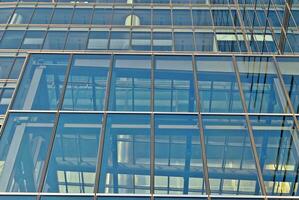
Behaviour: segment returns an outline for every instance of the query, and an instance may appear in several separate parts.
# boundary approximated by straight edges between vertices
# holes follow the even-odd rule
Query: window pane
[[[88,32],[79,31],[81,32],[76,31],[78,32],[69,32],[66,43],[65,48],[65,49],[70,50],[82,50],[86,49],[87,38],[88,36]]]
[[[20,47],[25,31],[10,30],[6,30],[0,42],[0,49],[18,49]]]
[[[51,23],[54,24],[70,24],[72,17],[73,9],[71,8],[55,8]]]
[[[14,88],[4,88],[1,90],[1,94],[0,109],[0,114],[5,114],[7,110],[9,103],[10,105],[11,100],[14,90]]]
[[[7,24],[10,17],[13,11],[13,8],[1,8],[0,11],[0,24]]]
[[[263,117],[259,116],[250,118],[252,124],[255,141],[259,157],[259,159],[265,184],[267,193],[269,195],[288,196],[293,195],[297,196],[299,194],[298,187],[298,178],[297,176],[299,163],[298,146],[298,134],[294,127],[293,117],[285,117],[281,116],[277,117]]]
[[[209,10],[192,10],[193,20],[193,25],[196,26],[212,26],[212,22],[211,15]]]
[[[112,9],[95,9],[93,19],[92,24],[109,25],[111,24],[112,18]]]
[[[98,200],[150,200],[150,197],[145,198],[147,197],[106,197],[102,196],[104,197],[98,197]]]
[[[28,24],[32,15],[32,14],[34,10],[33,8],[16,8],[16,9],[12,17],[11,16],[10,24]]]
[[[19,196],[0,196],[0,200],[36,200],[37,197],[31,196],[27,196],[21,195]]]
[[[214,34],[212,33],[195,33],[195,43],[197,51],[215,51],[214,48]]]
[[[15,101],[13,105],[13,109],[34,110],[42,110],[44,109],[49,110],[55,110],[59,101],[64,80],[65,76],[66,68],[68,61],[68,55],[59,55],[51,54],[53,55],[43,54],[32,54],[28,63],[17,93]]]
[[[110,56],[92,55],[77,55],[73,57],[73,62],[71,68],[70,74],[68,80],[65,96],[64,98],[63,109],[70,110],[104,110],[104,101],[106,89],[108,71],[110,60]]]
[[[12,69],[13,65],[15,59],[11,57],[0,57],[0,79],[7,79],[10,71]]]
[[[288,109],[286,99],[282,90],[282,87],[277,76],[275,67],[273,62],[271,58],[265,57],[238,57],[237,62],[240,73],[241,80],[244,94],[247,106],[249,112],[263,113],[288,112]]]
[[[195,97],[193,77],[192,62],[192,58],[187,56],[155,56],[155,81],[154,85],[155,91],[154,103],[155,111],[159,111],[164,112],[164,111],[173,112],[191,112],[195,111]]]
[[[91,20],[92,12],[94,10],[90,9],[82,8],[78,7],[80,8],[76,8],[74,11],[72,22],[72,24],[90,24]]]
[[[211,192],[215,194],[232,194],[255,195],[259,195],[261,191],[259,185],[256,169],[255,162],[253,155],[245,119],[241,116],[203,116],[203,124],[205,139],[206,150],[209,173],[209,177]]]
[[[148,194],[150,190],[150,117],[146,115],[128,115],[122,114],[114,115],[112,114],[108,116],[105,135],[103,155],[99,189],[100,192],[111,193],[121,193],[132,194],[130,193]]]
[[[155,193],[174,194],[205,194],[201,154],[200,135],[198,125],[198,119],[196,115],[156,115],[155,118],[155,187]]]
[[[175,46],[174,46],[176,51],[193,51],[194,49],[193,33],[174,33]]]
[[[93,197],[89,197],[75,196],[43,196],[42,195],[41,200],[93,200]]]
[[[24,62],[25,58],[18,57],[20,58],[16,58],[16,59],[13,66],[12,70],[9,75],[9,78],[12,79],[18,79],[20,72]]]
[[[110,44],[110,48],[108,49],[115,50],[124,50],[129,49],[130,45],[130,36],[129,32],[111,32]]]
[[[130,56],[126,55],[124,56],[116,56],[114,62],[111,85],[109,102],[109,106],[110,110],[125,111],[150,111],[151,79],[151,57],[147,56]]]
[[[173,25],[176,26],[190,26],[192,25],[191,20],[191,15],[190,10],[173,10]]]
[[[30,23],[35,24],[49,24],[50,22],[51,17],[52,15],[53,9],[51,8],[36,8]]]
[[[131,10],[129,9],[114,9],[113,16],[112,25],[131,25],[131,21],[129,17],[131,13]]]
[[[147,10],[143,9],[145,10],[135,9],[137,8],[133,9],[133,14],[138,17],[139,21],[139,23],[135,25],[151,25],[151,10]]]
[[[299,62],[298,58],[294,58],[286,57],[284,58],[277,58],[279,68],[281,72],[285,85],[293,106],[295,112],[299,113],[299,77],[298,62]]]
[[[44,31],[27,31],[23,40],[22,44],[21,49],[41,49],[41,48],[43,44],[44,39],[46,32]]]
[[[146,32],[133,32],[132,35],[132,49],[135,50],[140,50],[142,51],[151,50],[151,34]]]
[[[43,49],[51,49],[60,50],[64,49],[65,42],[66,38],[67,32],[61,31],[49,31],[45,40],[43,47]]]
[[[214,26],[233,26],[233,24],[229,10],[212,10],[212,14],[214,22]]]
[[[103,32],[91,31],[89,34],[88,38],[87,49],[94,50],[96,50],[107,49],[108,43],[109,32]]]
[[[38,185],[40,181],[42,169],[44,165],[45,159],[54,122],[54,115],[50,114],[17,113],[19,114],[10,114],[2,136],[0,142],[0,183],[0,192],[37,192]]]
[[[152,24],[155,25],[166,25],[171,26],[172,22],[171,24],[171,14],[170,10],[159,10],[154,9],[153,12],[153,20]]]
[[[45,183],[43,190],[45,192],[74,193],[91,193],[94,191],[95,175],[100,134],[102,126],[101,123],[101,115],[95,114],[60,114],[59,120],[54,143],[48,168]]]
[[[238,86],[235,74],[231,57],[216,57],[218,58],[212,57],[196,57],[197,72],[200,100],[201,112],[243,112],[243,109]]]
[[[172,49],[172,35],[171,33],[163,32],[154,32],[152,36],[153,38],[153,51],[171,51]]]

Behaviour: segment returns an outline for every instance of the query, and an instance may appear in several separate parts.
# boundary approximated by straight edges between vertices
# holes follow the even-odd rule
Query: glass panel
[[[195,197],[189,196],[191,197],[185,197],[187,198],[181,197],[156,197],[155,200],[206,200],[209,198],[203,197]]]
[[[282,90],[282,87],[277,76],[275,67],[273,62],[271,58],[267,57],[237,57],[237,64],[239,69],[243,90],[245,98],[247,104],[248,112],[267,113],[288,112],[288,109],[286,99]]]
[[[116,56],[114,62],[111,85],[109,103],[109,110],[126,111],[150,111],[151,87],[151,56],[131,56],[125,55],[123,56]]]
[[[74,193],[92,193],[94,190],[96,168],[100,134],[102,126],[101,123],[101,115],[95,114],[88,114],[62,114],[60,115],[54,143],[48,168],[45,183],[43,190],[45,192]]]
[[[92,23],[93,24],[107,25],[111,25],[112,15],[112,9],[95,9],[93,18]]]
[[[9,57],[0,57],[0,79],[7,79],[10,71],[11,71],[15,58]]]
[[[108,47],[108,42],[109,32],[101,32],[91,31],[89,34],[88,38],[87,49],[94,50],[98,50],[105,49],[105,51]]]
[[[79,31],[81,32],[76,31],[78,32],[69,32],[65,46],[65,49],[70,50],[82,50],[86,49],[87,38],[88,36],[88,32]]]
[[[163,32],[155,32],[152,34],[153,40],[152,44],[153,46],[153,51],[171,51],[172,49],[172,35],[171,33]]]
[[[0,200],[36,200],[37,197],[31,196],[27,196],[21,195],[23,196],[19,195],[21,196],[0,196]]]
[[[98,197],[98,200],[150,200],[150,197]]]
[[[214,22],[214,26],[233,26],[233,24],[229,10],[212,10],[212,14]]]
[[[297,113],[299,113],[299,74],[298,65],[299,61],[298,58],[294,58],[287,57],[283,58],[277,58],[279,68],[283,78],[285,84],[285,88],[286,88],[289,95],[291,101],[293,105],[294,111]]]
[[[114,9],[113,16],[112,25],[131,25],[131,22],[129,18],[131,18],[128,16],[132,16],[129,14],[131,14],[131,10],[129,9]],[[126,22],[129,21],[129,23]]]
[[[1,8],[0,11],[0,24],[7,24],[10,17],[13,11],[13,8]]]
[[[25,58],[19,58],[21,57],[17,58],[16,59],[14,63],[13,67],[9,75],[9,78],[12,79],[18,79],[20,72],[24,62]]]
[[[45,40],[43,47],[43,49],[51,49],[60,50],[64,49],[65,42],[66,38],[67,32],[61,31],[49,31]]]
[[[195,42],[196,50],[199,51],[216,51],[216,49],[214,49],[214,33],[195,33]]]
[[[241,116],[203,116],[203,124],[205,139],[206,150],[209,172],[209,177],[211,192],[216,194],[253,195],[259,195],[261,191],[259,186],[255,163],[253,155],[248,132],[245,118]]]
[[[163,10],[153,9],[153,20],[152,24],[155,25],[166,25],[171,26],[172,22],[171,24],[171,14],[170,10]]]
[[[176,51],[192,51],[194,50],[194,46],[193,33],[174,33],[174,42],[175,46],[174,46]]]
[[[15,12],[14,13],[11,18],[10,23],[11,24],[28,24],[32,15],[32,14],[34,10],[33,8],[16,8]]]
[[[51,8],[36,8],[30,23],[33,24],[49,24],[50,22],[51,17],[52,15],[53,9]]]
[[[90,24],[91,22],[91,18],[93,11],[94,10],[87,8],[89,9],[83,8],[76,8],[74,11],[72,22],[72,24]]]
[[[124,50],[129,49],[130,45],[130,36],[129,32],[111,32],[110,44],[110,48],[108,49],[115,50]]]
[[[44,165],[46,155],[54,122],[54,115],[50,114],[17,113],[19,114],[10,114],[2,136],[0,142],[0,192],[37,192],[38,186],[41,176],[42,169]]]
[[[193,20],[193,25],[196,26],[212,26],[212,22],[211,15],[209,10],[192,10]]]
[[[173,25],[176,26],[190,26],[192,25],[191,20],[191,14],[190,10],[173,10]]]
[[[56,109],[59,102],[64,80],[68,59],[68,55],[43,54],[32,54],[28,63],[24,74],[18,91],[13,106],[14,109],[32,110],[41,110],[45,109],[47,110],[51,109],[52,110]]]
[[[250,117],[252,125],[254,136],[259,158],[266,189],[268,195],[273,195],[286,196],[293,195],[297,196],[299,194],[298,187],[298,169],[299,165],[298,144],[298,134],[294,127],[293,117],[285,117],[281,116],[277,117],[266,116]]]
[[[5,114],[7,110],[9,103],[10,105],[11,100],[14,90],[14,88],[4,88],[3,90],[2,88],[0,95],[1,93],[0,109],[0,114]]]
[[[138,17],[139,21],[139,24],[136,25],[151,25],[151,10],[146,10],[134,9],[133,12],[134,15]]]
[[[155,56],[155,81],[154,85],[155,91],[154,103],[155,111],[167,112],[191,112],[195,111],[195,102],[196,104],[195,98],[193,74],[192,65],[192,57],[184,56]]]
[[[240,95],[231,57],[216,57],[218,58],[212,57],[197,57],[196,60],[197,70],[198,84],[200,99],[200,107],[202,112],[243,112],[243,109]]]
[[[68,110],[104,110],[104,101],[106,89],[108,71],[110,60],[110,56],[94,55],[74,55],[73,60],[65,94],[63,106],[63,109]]]
[[[91,197],[75,196],[43,196],[42,195],[41,200],[92,200],[95,198]]]
[[[198,125],[198,119],[197,115],[156,115],[155,118],[155,182],[155,193],[170,194],[205,194],[203,175],[200,139],[200,135]]]
[[[10,30],[6,30],[0,42],[0,49],[18,49],[20,46],[23,39],[23,38],[25,31]]]
[[[139,50],[144,51],[149,50],[147,51],[151,50],[151,33],[143,32],[133,32],[132,35],[132,43],[131,41],[132,49],[135,50]]]
[[[108,116],[105,135],[103,155],[102,166],[100,180],[99,191],[107,193],[124,193],[128,194],[132,193],[147,194],[150,192],[150,117],[147,115],[127,115],[123,114],[114,115],[112,114]]]
[[[23,40],[22,44],[21,49],[41,49],[41,48],[43,44],[44,39],[46,32],[44,31],[27,31]]]
[[[54,24],[70,24],[71,22],[73,10],[72,8],[55,8],[51,23]]]

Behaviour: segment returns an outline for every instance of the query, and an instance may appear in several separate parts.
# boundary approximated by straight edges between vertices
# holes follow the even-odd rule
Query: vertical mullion
[[[66,70],[65,77],[63,85],[63,88],[60,94],[61,95],[58,103],[54,121],[54,125],[51,134],[49,144],[47,151],[45,162],[43,168],[42,167],[41,182],[39,183],[38,192],[40,193],[42,192],[46,177],[47,171],[51,156],[51,154],[53,147],[55,139],[56,131],[57,131],[58,123],[60,115],[60,111],[62,107],[63,103],[64,96],[67,86],[68,79],[70,72],[72,63],[73,55],[74,54],[70,54],[67,67]],[[37,197],[37,200],[38,200],[41,198],[39,194]]]
[[[246,103],[245,98],[242,87],[241,80],[238,68],[236,63],[236,59],[235,56],[232,57],[233,61],[233,66],[235,71],[236,77],[241,99],[244,113],[245,113],[246,124],[247,126],[252,151],[255,162],[256,167],[257,171],[258,179],[260,184],[262,195],[266,195],[266,188],[264,183],[263,176],[261,168],[258,154],[256,149],[256,145],[254,139],[253,130],[251,125],[248,111]]]
[[[114,55],[111,55],[110,58],[109,69],[107,77],[108,77],[107,80],[105,96],[104,104],[103,108],[104,112],[102,118],[102,127],[100,135],[100,139],[97,157],[96,175],[95,177],[94,196],[94,200],[98,199],[96,195],[99,190],[100,173],[101,173],[102,160],[103,154],[104,142],[105,136],[104,138],[105,133],[107,118],[107,112],[109,104],[109,96],[111,84],[112,75],[112,71],[114,60]]]
[[[204,141],[204,132],[202,122],[202,117],[200,109],[200,100],[198,82],[197,77],[197,73],[195,57],[193,54],[192,59],[193,76],[194,82],[195,92],[196,100],[196,104],[198,115],[198,122],[199,134],[200,138],[201,150],[203,166],[203,176],[205,185],[206,193],[208,196],[208,200],[210,200],[210,195],[211,193],[209,181],[208,169],[207,162],[206,149]]]
[[[154,179],[155,157],[155,135],[154,127],[155,129],[154,116],[154,68],[155,58],[152,54],[151,57],[151,103],[151,108],[150,125],[151,129],[150,130],[150,190],[151,200],[154,200],[154,196],[153,198],[154,192]]]

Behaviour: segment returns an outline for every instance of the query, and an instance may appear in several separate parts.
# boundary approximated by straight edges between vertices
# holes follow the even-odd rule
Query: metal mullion
[[[66,70],[65,77],[63,85],[63,88],[60,94],[61,95],[57,106],[53,127],[50,137],[49,145],[47,151],[45,162],[43,168],[42,166],[42,170],[40,182],[38,188],[38,192],[41,193],[43,189],[43,185],[44,186],[47,173],[48,166],[50,161],[52,151],[54,144],[55,138],[59,120],[60,114],[59,110],[61,110],[63,103],[64,96],[67,86],[68,78],[70,73],[72,62],[73,55],[72,53],[69,57],[68,64]],[[40,200],[41,196],[39,194],[37,197],[37,200]]]
[[[192,59],[192,63],[193,75],[195,91],[196,100],[196,104],[198,115],[198,124],[200,140],[201,148],[201,152],[203,167],[203,176],[205,187],[206,193],[208,196],[208,200],[212,199],[210,197],[211,192],[210,188],[208,170],[206,153],[206,149],[204,141],[204,131],[202,123],[202,116],[200,110],[200,100],[198,83],[197,76],[197,71],[196,66],[195,57],[193,54]]]
[[[154,188],[155,180],[154,182],[155,175],[154,171],[155,165],[155,134],[154,130],[155,126],[154,121],[154,74],[155,58],[152,54],[151,57],[151,103],[150,101],[151,106],[150,123],[151,128],[150,131],[150,190],[151,200],[155,200],[153,196],[155,192],[154,193]]]
[[[175,51],[175,42],[174,39],[175,41],[174,33],[174,29],[173,14],[173,8],[172,3],[169,7],[170,11],[171,23],[171,27],[172,41],[172,51]]]
[[[235,72],[237,80],[239,90],[243,108],[243,110],[245,114],[246,123],[248,131],[249,139],[250,139],[251,147],[253,155],[255,162],[258,178],[259,181],[262,194],[262,195],[266,195],[266,189],[263,178],[263,174],[261,168],[258,153],[256,147],[255,140],[254,142],[253,128],[252,128],[246,103],[245,98],[242,87],[240,75],[236,61],[236,60],[235,56],[232,57],[233,61],[233,65]]]
[[[75,6],[73,6],[73,10],[70,22],[67,26],[67,32],[66,37],[64,43],[63,51],[66,50],[66,46],[68,41],[68,37],[71,31],[69,30],[71,30],[71,26],[73,18],[75,11]]]
[[[99,190],[99,186],[100,176],[102,164],[103,150],[104,142],[105,136],[104,138],[105,133],[107,118],[107,114],[109,98],[110,89],[112,76],[112,71],[114,60],[114,56],[112,53],[110,57],[109,69],[107,77],[106,89],[105,94],[104,108],[104,112],[102,116],[102,128],[100,134],[100,140],[98,150],[97,159],[96,172],[95,177],[94,196],[94,200],[98,199],[96,194],[97,194]]]
[[[44,48],[45,42],[47,38],[48,32],[49,34],[50,25],[52,22],[53,17],[55,12],[55,10],[57,6],[57,4],[55,4],[52,9],[52,12],[50,17],[49,24],[47,24],[47,28],[46,33],[44,37],[43,43],[42,43],[40,51],[41,50],[45,49]],[[53,1],[55,0],[51,0]]]

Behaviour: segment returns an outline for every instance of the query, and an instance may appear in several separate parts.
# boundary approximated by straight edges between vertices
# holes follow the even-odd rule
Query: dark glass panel
[[[61,54],[59,55],[51,54],[53,55],[43,54],[32,54],[28,63],[24,74],[15,100],[13,106],[14,109],[31,110],[55,110],[59,102],[64,80],[67,65],[69,56]]]
[[[133,114],[129,115],[123,114],[112,114],[108,116],[105,135],[103,155],[102,166],[100,178],[99,192],[112,193],[118,193],[133,194],[131,193],[148,194],[150,191],[150,117],[147,115],[139,115]],[[118,196],[117,199],[121,199]]]
[[[50,22],[53,10],[52,8],[36,8],[34,12],[33,16],[30,23],[33,24],[49,24]]]
[[[0,49],[18,49],[20,46],[23,39],[23,38],[25,31],[23,30],[17,31],[19,30],[6,30],[0,42]]]
[[[225,195],[223,194],[246,195],[259,195],[261,192],[259,185],[255,162],[253,155],[245,118],[241,116],[203,116],[203,124],[207,157],[209,173],[209,179],[211,191],[214,194],[218,194]]]
[[[38,187],[41,177],[42,171],[46,157],[47,151],[54,122],[54,115],[50,114],[17,113],[19,114],[10,114],[2,135],[0,142],[0,185],[0,192],[37,192]]]
[[[63,106],[63,109],[68,110],[104,110],[104,101],[106,89],[108,71],[110,60],[110,56],[96,55],[74,55],[73,60],[65,94]]]
[[[84,31],[75,31],[73,32],[69,32],[66,42],[65,47],[66,50],[85,50],[86,48],[87,39],[88,35],[88,32]]]
[[[109,105],[109,110],[126,111],[150,111],[151,87],[151,56],[130,56],[126,55],[124,56],[116,56],[114,62],[110,92]]]
[[[43,44],[46,32],[44,31],[29,31],[29,29],[26,33],[21,46],[21,49],[41,49],[41,48]]]
[[[67,32],[65,31],[49,31],[47,34],[43,47],[43,49],[51,49],[60,50],[64,49],[66,38]]]

